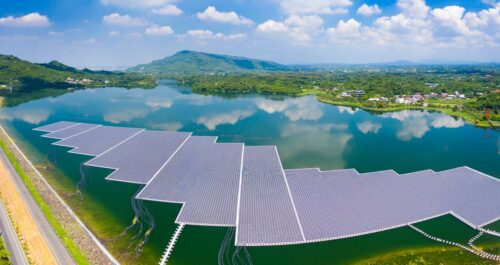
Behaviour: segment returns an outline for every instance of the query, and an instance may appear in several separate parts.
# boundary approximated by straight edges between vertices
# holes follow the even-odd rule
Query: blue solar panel
[[[98,127],[102,125],[92,124],[76,124],[75,126],[71,126],[57,131],[42,135],[42,137],[57,139],[65,139],[85,132]]]
[[[84,133],[54,143],[54,145],[71,147],[75,148],[69,152],[73,153],[93,156],[97,156],[118,144],[128,139],[144,129],[130,128],[125,128],[105,126],[101,126]]]
[[[217,226],[237,226],[236,245],[255,246],[295,244],[344,238],[391,229],[450,213],[469,225],[478,228],[500,219],[500,180],[466,167],[438,172],[426,170],[399,175],[392,170],[364,173],[360,174],[354,169],[323,171],[317,169],[297,169],[283,170],[276,148],[272,146],[245,147],[238,143],[215,143],[216,137],[190,136],[190,133],[149,131],[132,128],[124,128],[65,122],[60,122],[35,129],[48,132],[45,137],[64,139],[53,144],[74,147],[71,152],[95,156],[86,165],[116,169],[107,179],[146,185],[136,198],[164,202],[182,203],[183,207],[175,222],[194,225]]]
[[[59,121],[59,122],[54,123],[39,127],[32,129],[34,130],[46,132],[53,132],[73,126],[77,125],[79,123],[63,121]]]
[[[274,146],[266,146],[252,147],[246,146],[244,150],[243,169],[240,197],[239,215],[237,231],[236,244],[250,246],[287,244],[303,242],[304,240],[301,229],[287,185],[286,181],[278,154]]]
[[[142,132],[108,152],[89,161],[85,164],[89,166],[118,169],[106,178],[111,180],[135,183],[140,184],[146,184],[161,167],[188,138],[191,133],[179,132],[149,131],[142,131]]]

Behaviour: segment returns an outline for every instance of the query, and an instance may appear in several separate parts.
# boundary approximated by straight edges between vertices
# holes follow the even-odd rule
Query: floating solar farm
[[[473,228],[497,236],[498,232],[487,230],[485,226],[500,219],[500,180],[467,167],[461,167],[439,172],[428,170],[405,174],[399,174],[391,170],[367,173],[359,173],[353,169],[322,171],[318,169],[283,169],[276,146],[246,146],[241,143],[218,143],[216,137],[194,136],[185,132],[150,131],[139,128],[128,128],[62,121],[34,129],[48,133],[42,136],[60,140],[53,145],[72,147],[71,153],[95,156],[84,165],[116,170],[106,179],[144,185],[136,199],[170,203],[179,203],[183,205],[175,223],[182,225],[236,227],[235,246],[266,246],[296,244],[334,240],[382,231],[412,224],[447,214],[451,214]]]

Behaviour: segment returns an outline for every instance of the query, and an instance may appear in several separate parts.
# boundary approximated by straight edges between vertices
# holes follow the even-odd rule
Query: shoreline
[[[405,110],[421,110],[434,111],[442,113],[454,117],[461,118],[467,123],[476,127],[483,128],[491,128],[493,129],[500,128],[500,121],[488,121],[482,120],[480,121],[475,119],[477,114],[468,111],[460,110],[454,111],[450,109],[446,108],[427,107],[423,106],[413,105],[401,105],[392,107],[384,108],[375,108],[363,106],[362,104],[357,102],[343,101],[338,101],[327,99],[319,96],[315,93],[315,99],[322,103],[337,106],[341,106],[357,108],[362,109],[369,112],[381,113],[387,113],[400,111]]]
[[[4,145],[10,160],[14,160],[17,164],[16,170],[23,175],[22,181],[26,186],[52,227],[72,256],[78,264],[118,264],[111,254],[83,223],[73,211],[51,186],[23,153],[2,126],[0,132],[0,143]],[[88,259],[92,256],[92,260]]]

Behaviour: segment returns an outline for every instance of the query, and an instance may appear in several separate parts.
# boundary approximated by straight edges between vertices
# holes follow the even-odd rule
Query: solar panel
[[[54,123],[39,127],[32,129],[34,130],[46,132],[54,132],[62,129],[67,128],[71,126],[77,125],[79,123],[64,121],[60,121],[55,123]]]
[[[94,158],[84,165],[114,169],[118,169],[105,179],[118,181],[135,183],[140,184],[146,184],[162,166],[189,137],[191,133],[179,132],[151,131],[143,131],[134,137],[106,153]]]
[[[237,231],[236,244],[248,246],[290,244],[304,241],[301,229],[287,185],[286,181],[278,154],[274,146],[246,146],[244,152],[242,181],[241,185],[239,213]]]
[[[182,203],[186,201],[191,187],[199,177],[206,175],[206,169],[211,166],[211,152],[217,137],[193,136],[189,138],[172,158],[143,189],[136,197],[140,199],[157,201]]]
[[[71,126],[57,131],[42,135],[42,137],[57,139],[65,139],[85,132],[98,127],[102,125],[92,124],[86,124],[80,123],[82,124],[76,124],[75,126]]]
[[[96,156],[85,165],[116,169],[107,179],[146,185],[136,197],[140,199],[184,204],[175,222],[184,224],[210,226],[236,226],[236,245],[247,246],[258,246],[292,244],[330,240],[372,233],[410,224],[450,213],[474,228],[482,227],[500,218],[500,180],[466,167],[437,172],[426,170],[399,175],[392,170],[364,173],[360,174],[354,169],[322,171],[316,168],[283,170],[276,146],[245,146],[240,143],[216,143],[216,137],[196,136],[181,132],[145,131],[141,129],[104,126],[69,122],[59,122],[34,129],[49,132],[43,136],[62,140],[53,144],[73,147],[72,153]]]
[[[462,167],[454,169],[438,172],[438,177],[447,179],[447,192],[451,198],[449,201],[451,206],[451,210],[474,226],[481,226],[494,220],[500,216],[500,180],[494,178],[488,177],[481,173],[466,167]]]
[[[190,188],[183,207],[177,219],[176,223],[182,223],[204,225],[229,226],[236,226],[238,191],[240,178],[242,157],[243,148],[243,144],[231,143],[220,143],[214,145],[210,153],[211,166],[205,168],[204,174],[197,177],[195,182]]]
[[[78,135],[53,143],[55,145],[70,147],[75,148],[68,152],[79,154],[94,156],[96,156],[104,152],[118,144],[128,139],[144,129],[130,128],[125,128],[105,126],[101,126],[94,129]]]

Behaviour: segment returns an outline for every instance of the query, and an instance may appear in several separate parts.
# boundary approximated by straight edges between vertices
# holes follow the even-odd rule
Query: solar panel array
[[[254,245],[279,244],[304,241],[299,222],[295,211],[293,202],[286,184],[286,180],[275,146],[259,146],[257,147],[245,147],[243,166],[242,184],[240,194],[239,219],[237,229],[237,243],[241,245]]]
[[[56,139],[60,139],[60,140],[72,137],[76,135],[80,134],[98,127],[102,125],[92,124],[75,124],[75,125],[46,134],[43,135],[43,137]]]
[[[136,198],[163,202],[184,204],[175,222],[182,224],[209,226],[236,226],[236,245],[247,246],[279,245],[323,241],[372,233],[406,225],[447,214],[452,214],[475,229],[500,219],[500,180],[466,167],[437,172],[427,170],[400,175],[391,170],[359,174],[355,169],[323,171],[316,169],[295,169],[283,170],[276,146],[245,146],[240,143],[216,143],[216,137],[193,136],[189,133],[154,131],[132,128],[124,128],[72,122],[59,122],[34,129],[48,133],[44,137],[59,139],[55,144],[75,148],[69,152],[94,156],[86,165],[114,169],[116,170],[106,179],[146,185]]]
[[[55,132],[59,130],[67,128],[79,124],[79,123],[63,121],[59,121],[59,122],[54,123],[39,127],[35,128],[34,130],[46,132]]]
[[[84,164],[87,165],[97,167],[116,169],[107,179],[118,181],[128,182],[140,184],[146,184],[161,167],[188,138],[191,133],[177,132],[151,131],[142,131],[127,141],[108,152],[92,159]]]
[[[55,142],[54,145],[70,147],[75,148],[68,152],[85,155],[96,156],[100,154],[133,136],[143,130],[142,129],[132,128],[126,128],[106,126],[99,126],[99,127],[78,135]]]

